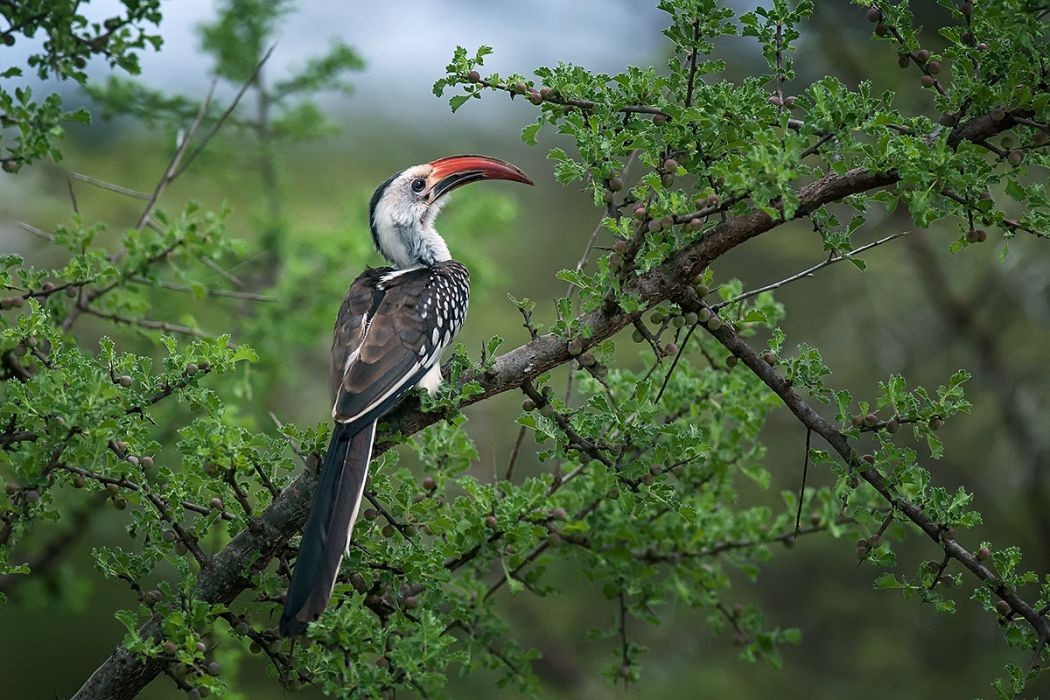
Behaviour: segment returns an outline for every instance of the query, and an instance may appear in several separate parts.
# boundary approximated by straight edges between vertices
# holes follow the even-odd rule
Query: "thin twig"
[[[857,248],[844,254],[832,255],[822,262],[784,279],[741,294],[728,300],[711,305],[711,309],[716,311],[728,306],[753,297],[765,292],[777,289],[804,278],[812,276],[816,272],[824,268],[853,257],[870,249],[877,247],[897,238],[907,235],[911,232],[898,232],[873,242]]]

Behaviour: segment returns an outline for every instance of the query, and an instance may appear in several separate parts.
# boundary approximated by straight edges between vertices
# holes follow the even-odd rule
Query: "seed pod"
[[[713,315],[709,308],[703,307],[697,312],[698,320],[702,323],[707,323]]]
[[[666,114],[659,114],[653,115],[652,122],[656,125],[661,125],[665,124],[669,120]]]
[[[479,72],[475,70],[470,70],[467,74],[467,79],[471,82],[476,83],[480,81],[481,77]]]
[[[633,213],[635,218],[639,220],[644,220],[646,216],[647,212],[646,208],[640,204],[639,206],[635,208]]]
[[[981,547],[976,554],[977,559],[981,561],[985,560],[989,558],[991,553],[988,547]]]
[[[874,413],[868,413],[864,418],[864,425],[870,428],[875,426],[878,422],[878,416]]]
[[[1006,600],[1000,600],[995,603],[995,609],[998,614],[1003,617],[1006,617],[1010,615],[1012,611],[1012,607]]]
[[[928,88],[933,87],[936,83],[936,79],[930,75],[923,75],[920,80],[921,87]]]
[[[898,58],[898,65],[902,68],[908,68],[910,64],[911,60],[910,56],[907,54],[901,54]]]
[[[694,312],[688,312],[683,317],[686,324],[691,325],[696,324],[699,319],[698,314]]]
[[[663,323],[666,317],[665,313],[662,310],[658,309],[651,314],[650,319],[651,323],[655,325],[659,325]]]
[[[485,525],[488,529],[495,530],[498,528],[498,522],[497,518],[493,515],[488,515],[485,520]]]
[[[920,65],[924,65],[928,61],[930,56],[930,52],[925,49],[920,49],[915,53],[915,58]]]
[[[437,488],[437,484],[435,479],[430,476],[426,476],[422,481],[422,487],[427,491],[432,491]]]
[[[789,109],[793,108],[797,100],[796,96],[790,95],[792,96],[786,96],[783,101],[785,107],[789,108]]]
[[[676,328],[682,328],[685,324],[685,320],[683,316],[675,316],[672,320],[672,326]]]
[[[707,323],[707,327],[712,330],[719,330],[722,325],[722,321],[719,316],[713,314]]]
[[[672,158],[668,158],[662,163],[662,168],[665,173],[676,173],[679,164],[676,160]]]
[[[651,233],[656,233],[662,230],[663,227],[661,221],[654,219],[648,222],[647,226],[647,230]]]
[[[127,463],[133,466],[138,466],[140,462],[138,457],[135,455],[130,455],[130,454],[125,457]]]
[[[926,66],[926,70],[931,74],[936,74],[940,73],[941,65],[939,61],[934,60],[929,62]]]
[[[851,422],[853,426],[858,428],[863,426],[865,422],[865,416],[860,414],[855,415],[851,418]]]
[[[528,88],[524,82],[519,81],[514,84],[513,88],[516,93],[520,94],[524,94]]]
[[[543,97],[536,91],[534,90],[529,93],[529,100],[532,104],[537,105],[541,105],[544,101]]]
[[[876,23],[880,21],[882,17],[881,11],[873,6],[868,9],[866,14],[868,21],[872,23]]]
[[[676,355],[679,349],[677,345],[672,342],[668,342],[663,349],[665,354],[669,356]]]
[[[1018,149],[1014,149],[1009,152],[1007,156],[1007,160],[1011,165],[1015,167],[1020,165],[1024,158],[1024,152]]]
[[[608,187],[612,192],[617,192],[622,190],[624,185],[623,180],[617,177],[615,178],[610,178]]]
[[[886,424],[886,429],[889,433],[894,434],[898,432],[900,428],[900,422],[895,418],[890,420]]]
[[[385,538],[391,538],[394,536],[395,530],[392,525],[388,524],[382,528],[381,533]]]
[[[783,102],[780,97],[776,95],[772,95],[767,99],[767,103],[776,106],[782,106]]]
[[[142,456],[140,459],[140,465],[144,468],[148,469],[154,467],[154,458],[150,456]]]
[[[373,521],[377,518],[378,514],[376,510],[371,508],[369,508],[364,511],[363,516],[366,521]]]
[[[698,297],[702,298],[706,296],[710,293],[710,289],[706,285],[701,282],[696,282],[693,286],[694,290],[698,296]]]
[[[661,178],[661,183],[664,188],[669,188],[673,186],[674,182],[674,176],[669,173],[665,173]]]
[[[215,510],[223,510],[223,501],[217,497],[213,497],[210,501],[210,507]]]
[[[126,388],[131,386],[133,383],[133,378],[128,375],[122,375],[117,379],[117,383],[121,386]]]

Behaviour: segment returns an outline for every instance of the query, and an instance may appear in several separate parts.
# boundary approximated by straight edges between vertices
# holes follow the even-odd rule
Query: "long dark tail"
[[[330,441],[308,521],[301,541],[280,623],[281,635],[295,637],[304,633],[309,622],[316,621],[327,607],[337,578],[342,557],[349,544],[350,534],[357,516],[367,478],[376,426],[374,421],[359,430],[337,423]]]

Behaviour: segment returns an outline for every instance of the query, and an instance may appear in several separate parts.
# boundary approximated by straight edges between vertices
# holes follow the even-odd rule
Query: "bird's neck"
[[[426,224],[408,227],[397,223],[379,230],[378,242],[381,253],[399,269],[405,269],[424,266],[431,266],[439,262],[451,259],[451,254],[445,241],[432,225]]]

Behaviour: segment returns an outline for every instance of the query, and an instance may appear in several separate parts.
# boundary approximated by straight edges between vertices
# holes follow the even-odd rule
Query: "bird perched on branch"
[[[380,185],[371,198],[369,217],[373,242],[380,254],[395,266],[366,270],[352,283],[336,318],[332,348],[331,389],[335,424],[298,554],[280,623],[281,633],[289,637],[304,633],[309,622],[317,620],[328,605],[365,489],[377,420],[392,409],[409,390],[420,385],[433,393],[441,381],[439,359],[462,325],[468,307],[469,271],[452,257],[444,240],[433,225],[448,192],[465,184],[490,178],[533,184],[519,168],[494,158],[461,154],[404,169]]]

